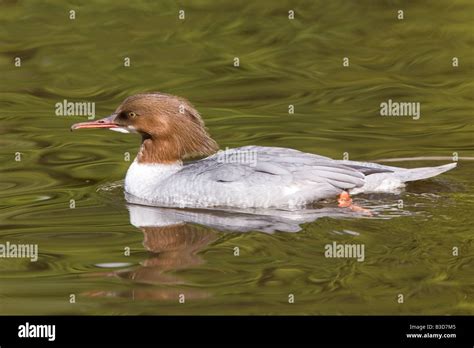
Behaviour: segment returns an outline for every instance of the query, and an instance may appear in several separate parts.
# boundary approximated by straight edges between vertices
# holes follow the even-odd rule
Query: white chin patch
[[[130,133],[130,131],[126,128],[119,127],[117,128],[108,128],[111,130],[116,132],[125,133]]]
[[[110,130],[122,133],[136,133],[136,131],[134,127],[130,126],[129,127],[125,127],[109,128]]]

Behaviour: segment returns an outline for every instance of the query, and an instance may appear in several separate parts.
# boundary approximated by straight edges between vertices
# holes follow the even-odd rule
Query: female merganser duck
[[[116,131],[141,134],[142,140],[140,151],[128,170],[125,180],[125,190],[128,195],[137,198],[143,204],[173,207],[230,207],[253,208],[290,208],[299,207],[323,199],[340,195],[339,207],[354,207],[348,194],[368,192],[391,192],[404,186],[405,182],[429,178],[454,168],[457,163],[452,163],[441,166],[410,169],[381,165],[373,163],[331,159],[323,156],[301,152],[293,149],[274,147],[248,146],[217,152],[219,146],[209,135],[197,110],[185,99],[162,93],[145,93],[128,97],[111,116],[95,121],[74,124],[70,129],[91,128],[106,128]],[[196,161],[183,163],[187,158],[210,156]]]

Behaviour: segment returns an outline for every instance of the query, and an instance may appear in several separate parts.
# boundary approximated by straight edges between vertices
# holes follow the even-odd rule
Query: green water
[[[0,314],[474,314],[473,232],[474,178],[473,99],[474,5],[469,1],[247,1],[195,1],[177,5],[175,1],[100,1],[95,4],[72,1],[0,1],[0,160],[0,242],[39,244],[39,260],[0,259]],[[96,102],[96,116],[107,116],[127,95],[156,90],[186,97],[197,107],[220,148],[248,145],[283,146],[341,159],[346,151],[352,160],[376,160],[384,158],[446,157],[442,160],[399,161],[390,164],[411,167],[449,163],[455,151],[461,157],[458,168],[434,179],[412,183],[401,194],[358,195],[354,201],[380,213],[372,218],[322,218],[303,224],[299,233],[227,232],[203,224],[189,223],[166,229],[151,226],[140,229],[131,224],[121,182],[130,163],[123,159],[127,151],[133,159],[139,146],[139,137],[100,130],[69,133],[69,126],[86,118],[55,115],[55,104],[64,100]],[[421,118],[379,116],[379,104],[388,100],[421,102]],[[365,245],[365,260],[325,258],[324,247],[333,242]],[[185,20],[178,20],[178,10],[185,9]],[[404,20],[397,20],[397,10],[404,9]],[[295,20],[288,20],[289,9],[295,9]],[[342,67],[343,57],[350,58],[350,67]],[[76,20],[69,20],[70,9],[76,10]],[[452,66],[452,57],[459,57],[459,67]],[[323,204],[335,209],[335,198]],[[234,56],[240,58],[240,67],[233,67]],[[124,67],[124,57],[130,57],[131,67]],[[289,104],[295,106],[295,114],[287,114]],[[15,67],[15,57],[21,57],[21,67]],[[185,304],[179,303],[179,294],[185,294]],[[69,303],[71,293],[76,296],[76,304]],[[404,295],[404,303],[397,303],[399,293]],[[289,293],[294,295],[295,303],[288,303]],[[234,256],[234,247],[239,247],[240,256]],[[459,255],[453,256],[453,247],[458,247]],[[17,152],[21,153],[21,161],[14,160]],[[131,256],[123,255],[128,246]]]

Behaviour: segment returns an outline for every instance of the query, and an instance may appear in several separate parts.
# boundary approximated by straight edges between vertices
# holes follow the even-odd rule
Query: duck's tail
[[[440,166],[434,167],[425,167],[409,169],[405,169],[399,168],[402,170],[395,171],[395,176],[403,182],[421,180],[433,177],[450,170],[456,167],[458,163],[454,162]]]

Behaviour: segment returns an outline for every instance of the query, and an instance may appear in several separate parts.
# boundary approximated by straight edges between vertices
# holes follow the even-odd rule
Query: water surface
[[[0,98],[0,242],[39,244],[39,261],[0,259],[0,314],[474,314],[473,240],[474,178],[473,103],[473,5],[468,1],[441,2],[421,1],[335,1],[290,2],[198,1],[182,5],[187,17],[179,21],[176,1],[149,2],[111,1],[94,5],[70,1],[0,1],[0,67],[1,71]],[[413,183],[398,195],[358,195],[354,201],[377,212],[375,217],[334,216],[336,200],[321,203],[331,214],[287,228],[288,222],[230,213],[181,212],[157,210],[154,214],[185,220],[172,226],[140,226],[133,218],[141,208],[125,204],[122,181],[130,162],[125,160],[127,151],[134,159],[139,145],[138,137],[103,130],[69,133],[69,127],[85,117],[55,116],[55,104],[64,100],[96,102],[97,117],[106,116],[129,94],[156,90],[186,97],[199,109],[211,133],[222,148],[249,145],[282,146],[341,159],[346,152],[352,160],[403,159],[389,164],[410,167],[450,163],[455,152],[461,157],[458,168],[434,179]],[[379,104],[389,99],[421,103],[421,119],[380,117]],[[324,258],[324,246],[334,242],[364,244],[365,261]],[[243,228],[239,231],[216,223],[216,219]],[[405,20],[396,19],[398,9],[404,9]],[[295,20],[288,20],[288,9],[295,9]],[[22,67],[14,66],[14,57],[22,57]],[[343,56],[350,59],[350,67],[342,67]],[[124,57],[131,58],[131,67],[123,67]],[[76,20],[69,20],[69,10],[76,10]],[[452,57],[459,57],[459,67],[452,67]],[[233,67],[234,56],[240,58],[240,67]],[[70,294],[76,294],[76,304],[69,304]],[[185,294],[185,304],[179,304],[179,294]],[[295,106],[295,114],[288,114],[288,105]],[[404,304],[397,303],[399,293],[404,295]],[[288,303],[289,294],[295,295],[295,303]],[[453,256],[453,247],[459,248],[459,256]],[[16,152],[21,153],[21,161],[15,161]],[[241,256],[233,256],[237,246]]]

